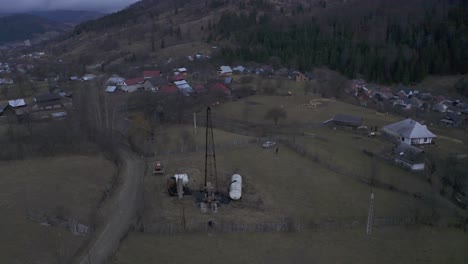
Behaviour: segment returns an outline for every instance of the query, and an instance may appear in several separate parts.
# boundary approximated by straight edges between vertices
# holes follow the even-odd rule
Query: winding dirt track
[[[141,205],[141,200],[143,193],[143,180],[145,172],[145,162],[129,151],[121,150],[120,154],[122,162],[122,166],[120,178],[123,182],[118,191],[111,202],[111,209],[105,225],[96,236],[87,252],[79,260],[79,264],[97,264],[106,263],[106,258],[110,257],[118,247],[121,240],[126,234],[135,218],[138,209]]]

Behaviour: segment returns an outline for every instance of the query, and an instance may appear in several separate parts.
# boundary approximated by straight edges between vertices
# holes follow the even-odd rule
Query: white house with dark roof
[[[383,132],[398,139],[400,141],[409,145],[414,145],[431,144],[434,138],[438,137],[427,129],[427,125],[422,125],[418,122],[411,119],[406,119],[383,127]]]

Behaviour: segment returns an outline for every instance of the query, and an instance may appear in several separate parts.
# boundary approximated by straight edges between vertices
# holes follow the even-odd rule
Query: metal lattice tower
[[[211,114],[211,108],[209,107],[207,108],[206,127],[206,138],[205,161],[205,173],[204,186],[207,199],[214,199],[214,194],[218,193],[218,189],[216,159],[214,140],[213,131],[212,119]]]

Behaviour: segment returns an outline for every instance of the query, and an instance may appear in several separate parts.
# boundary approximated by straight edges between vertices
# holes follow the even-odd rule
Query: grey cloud
[[[39,10],[64,10],[62,9],[71,10],[90,10],[97,11],[110,12],[118,10],[123,8],[137,1],[138,0],[0,0],[0,12],[10,13],[11,12],[21,12]]]

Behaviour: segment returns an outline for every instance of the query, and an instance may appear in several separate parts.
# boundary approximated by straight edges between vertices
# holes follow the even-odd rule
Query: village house
[[[125,81],[125,78],[121,77],[117,75],[112,75],[105,83],[106,85],[111,86],[120,86],[124,85]]]
[[[282,68],[278,70],[275,73],[276,76],[287,77],[288,77],[289,73],[289,70],[286,68]]]
[[[145,90],[158,91],[163,85],[167,85],[168,83],[167,79],[164,77],[159,76],[157,77],[153,77],[144,81],[143,86]]]
[[[225,77],[224,80],[224,84],[228,85],[232,84],[233,80],[233,78],[231,77]]]
[[[14,84],[12,83],[14,83],[13,80],[9,79],[4,79],[0,78],[0,85]]]
[[[139,78],[134,78],[125,80],[124,84],[121,88],[123,91],[128,92],[134,92],[140,89],[143,89],[143,82],[146,80],[142,77],[137,77]]]
[[[177,71],[179,74],[184,76],[187,75],[188,71],[186,68],[181,68],[177,69]]]
[[[156,77],[160,77],[161,73],[159,70],[145,70],[144,72],[143,70],[143,75],[144,79],[148,79]]]
[[[218,75],[221,76],[231,76],[233,73],[233,71],[230,66],[221,66],[218,70]]]
[[[207,92],[206,88],[203,84],[199,84],[194,87],[194,92],[199,95],[203,94]]]
[[[6,109],[9,105],[7,102],[5,103],[0,103],[0,116],[4,116],[4,113]]]
[[[180,91],[179,90],[174,84],[166,84],[161,87],[158,92],[162,94],[168,95],[172,94],[176,94]]]
[[[48,94],[43,94],[35,97],[34,100],[35,104],[30,108],[34,111],[45,111],[50,110],[59,109],[63,108],[63,103],[62,105],[61,98],[62,98],[59,94],[51,93],[46,93]]]
[[[406,144],[402,142],[393,150],[395,164],[396,163],[412,170],[413,171],[420,171],[424,170],[425,166],[424,158],[424,152],[422,149]]]
[[[86,74],[80,79],[83,81],[91,81],[97,78],[97,76],[93,74]]]
[[[223,94],[228,97],[231,96],[231,90],[226,86],[223,83],[218,82],[211,84],[209,87],[209,91],[211,92]]]
[[[412,90],[408,88],[401,88],[401,89],[398,93],[399,97],[400,96],[410,97],[413,96],[413,90]]]
[[[117,86],[107,86],[107,89],[106,87],[105,92],[109,93],[113,93],[117,90]]]
[[[362,125],[362,119],[363,118],[350,115],[342,114],[337,114],[331,119],[327,120],[322,123],[323,125],[332,124],[335,126],[348,127],[356,129],[357,128]]]
[[[53,118],[61,118],[66,116],[67,112],[64,110],[65,106],[62,101],[63,97],[58,94],[52,93],[44,94],[34,97],[34,103],[31,107],[32,113],[32,118],[39,119],[44,119],[52,117]]]
[[[455,113],[448,113],[440,120],[441,124],[445,125],[449,127],[457,127],[463,124],[463,118],[462,116]]]
[[[270,76],[274,73],[274,69],[273,66],[269,65],[265,65],[261,66],[261,67],[257,69],[256,74],[261,75],[259,74],[263,75],[267,75]]]
[[[432,109],[437,112],[443,113],[447,112],[448,106],[441,102],[439,103],[437,103],[433,105]]]
[[[238,65],[240,66],[235,67],[231,70],[234,70],[232,71],[238,74],[244,74],[246,72],[246,68],[242,66]]]
[[[431,144],[437,136],[428,130],[426,125],[422,125],[418,122],[411,119],[407,119],[388,125],[383,128],[383,132],[387,135],[395,138],[399,141],[409,145],[416,145]]]
[[[16,99],[14,100],[10,100],[8,101],[8,105],[7,107],[11,109],[14,113],[15,115],[19,117],[29,113],[29,109],[25,100],[23,99]],[[6,108],[5,109],[6,111]]]
[[[179,90],[183,95],[188,96],[192,93],[193,93],[193,90],[191,86],[184,80],[180,80],[182,81],[175,81],[174,83]]]
[[[16,99],[14,100],[10,100],[8,101],[8,105],[12,108],[18,108],[23,107],[27,105],[24,99]]]

